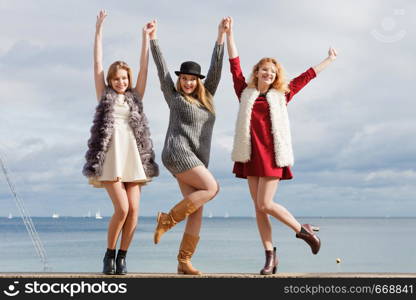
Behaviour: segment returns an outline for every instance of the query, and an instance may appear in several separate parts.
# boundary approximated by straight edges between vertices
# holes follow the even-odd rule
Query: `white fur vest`
[[[287,104],[285,95],[274,89],[270,89],[266,95],[266,98],[269,105],[271,122],[271,128],[274,144],[275,162],[278,167],[292,166],[294,163],[289,120],[287,110]],[[237,119],[232,154],[232,160],[236,162],[248,162],[251,157],[251,140],[250,127],[252,111],[254,103],[260,94],[258,90],[254,88],[246,88],[242,93],[240,100],[240,106]]]
[[[86,162],[83,168],[83,174],[88,177],[97,177],[102,175],[104,160],[112,137],[114,126],[114,118],[113,113],[115,100],[117,96],[116,92],[112,89],[107,87],[103,96],[96,108],[93,124],[90,131],[92,135],[88,141],[88,150],[85,155]],[[132,129],[145,173],[147,177],[156,177],[159,173],[158,165],[155,161],[155,155],[148,125],[148,121],[143,111],[143,107],[141,99],[134,93],[130,91],[126,91],[125,98],[130,108],[130,113],[129,124]]]

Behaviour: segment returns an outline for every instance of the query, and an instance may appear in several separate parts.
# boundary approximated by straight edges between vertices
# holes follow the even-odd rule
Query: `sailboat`
[[[213,213],[211,212],[209,212],[208,217],[208,218],[212,218],[213,217]]]
[[[59,214],[55,213],[53,213],[52,216],[52,218],[56,218],[54,219],[59,218]]]
[[[11,213],[8,214],[8,219],[12,219],[13,217]]]
[[[229,217],[229,213],[227,211],[224,216],[224,218],[228,218]]]
[[[98,219],[102,219],[103,218],[100,213],[100,211],[97,211],[95,215],[95,218]]]

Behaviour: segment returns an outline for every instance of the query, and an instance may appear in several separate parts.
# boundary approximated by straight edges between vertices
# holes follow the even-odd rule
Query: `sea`
[[[357,272],[412,273],[416,272],[416,218],[305,218],[297,218],[302,223],[309,223],[319,227],[318,234],[322,242],[321,250],[318,255],[313,255],[308,245],[303,241],[296,238],[293,231],[278,221],[273,219],[273,238],[279,258],[278,272],[310,273],[321,272]],[[109,216],[99,219],[88,217],[61,217],[57,218],[45,217],[33,217],[33,222],[46,252],[46,264],[43,264],[36,252],[31,239],[20,217],[0,218],[0,272],[87,272],[100,273],[102,269],[102,260],[106,247],[106,238]],[[208,217],[203,219],[200,242],[192,261],[193,265],[205,273],[258,273],[264,263],[264,252],[258,232],[255,217]],[[129,272],[151,273],[176,273],[176,257],[184,227],[184,222],[180,223],[164,235],[158,245],[153,245],[153,233],[156,222],[155,217],[140,217],[134,238],[127,255],[127,264]]]

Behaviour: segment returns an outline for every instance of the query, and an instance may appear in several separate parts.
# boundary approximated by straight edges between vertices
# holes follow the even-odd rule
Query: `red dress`
[[[251,142],[252,147],[251,152],[251,160],[245,163],[235,162],[233,172],[239,178],[247,178],[247,176],[272,177],[276,177],[285,180],[292,179],[293,177],[290,167],[278,167],[275,162],[273,137],[271,131],[271,122],[268,103],[264,95],[260,95],[256,100],[253,106],[250,126]],[[239,56],[229,60],[231,71],[233,78],[234,88],[239,100],[242,93],[247,86],[241,69]],[[298,92],[312,79],[317,76],[313,68],[309,68],[308,70],[292,80],[289,84],[290,91],[286,94],[287,103],[291,100],[294,95]]]

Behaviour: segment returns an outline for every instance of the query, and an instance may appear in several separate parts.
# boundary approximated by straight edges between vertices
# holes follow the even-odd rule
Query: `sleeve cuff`
[[[230,58],[229,60],[231,64],[239,64],[240,63],[240,59],[238,55],[237,57],[233,58]]]
[[[312,77],[310,78],[315,78],[317,75],[314,69],[312,68],[314,67],[311,67],[307,70],[308,74]]]

